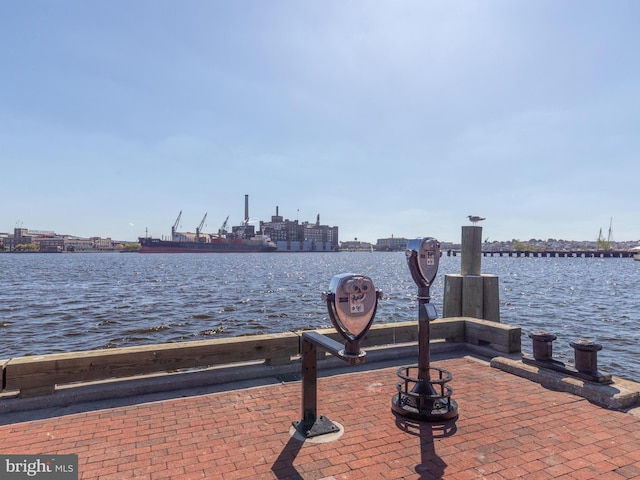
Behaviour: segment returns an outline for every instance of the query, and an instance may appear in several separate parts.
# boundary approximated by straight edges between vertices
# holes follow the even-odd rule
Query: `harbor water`
[[[0,254],[0,359],[20,356],[169,342],[176,342],[330,327],[330,320],[320,295],[334,275],[347,272],[367,275],[384,294],[375,319],[376,324],[417,320],[417,289],[410,276],[403,253],[361,252],[334,253],[188,254],[87,253],[67,254]],[[595,341],[604,347],[598,354],[599,369],[617,376],[640,382],[640,312],[637,286],[640,280],[640,263],[627,258],[534,258],[482,257],[482,273],[499,275],[501,322],[522,327],[522,351],[531,354],[530,332],[543,329],[558,336],[553,345],[555,359],[573,363],[572,341],[583,338]],[[441,315],[445,274],[460,274],[460,257],[443,256],[435,283],[431,290],[432,299]]]

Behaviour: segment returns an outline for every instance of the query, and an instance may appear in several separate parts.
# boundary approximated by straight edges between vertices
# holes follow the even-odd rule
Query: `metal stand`
[[[434,421],[447,420],[456,417],[458,412],[457,403],[451,398],[452,390],[447,384],[452,378],[451,373],[443,369],[430,366],[430,341],[429,322],[436,318],[433,306],[429,304],[429,287],[419,287],[418,299],[419,323],[419,334],[418,343],[419,353],[418,364],[400,367],[396,373],[403,381],[397,384],[398,393],[392,398],[392,410],[402,416],[416,420]],[[417,377],[413,376],[413,372],[417,372]]]
[[[352,365],[364,364],[366,352],[349,353],[345,351],[345,346],[317,332],[303,332],[302,337],[302,419],[292,423],[296,430],[306,438],[310,438],[339,431],[339,427],[328,418],[317,414],[317,348],[319,347],[325,350]]]

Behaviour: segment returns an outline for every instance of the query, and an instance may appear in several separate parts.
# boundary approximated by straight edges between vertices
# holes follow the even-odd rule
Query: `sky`
[[[250,221],[269,221],[276,212],[288,219],[339,227],[340,241],[427,236],[458,243],[468,215],[483,215],[483,236],[491,241],[542,239],[596,240],[600,229],[617,241],[640,240],[639,178],[640,136],[640,1],[527,0],[414,0],[241,0],[233,1],[189,0],[35,0],[0,2],[0,233],[19,227],[88,237],[97,236],[133,241],[142,236],[167,236],[181,210],[180,230],[193,232],[207,213],[204,232],[216,232],[228,215],[231,226],[244,220],[244,195],[249,195]]]

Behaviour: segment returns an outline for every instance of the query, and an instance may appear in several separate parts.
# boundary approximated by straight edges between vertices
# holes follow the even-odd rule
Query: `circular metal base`
[[[428,408],[418,409],[416,398],[400,394],[395,394],[392,399],[392,410],[400,415],[414,420],[425,421],[437,421],[453,419],[458,415],[458,407],[456,401],[449,398],[448,401],[435,401],[431,402]]]

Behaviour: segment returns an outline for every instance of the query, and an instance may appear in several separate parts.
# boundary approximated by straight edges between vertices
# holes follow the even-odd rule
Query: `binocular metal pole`
[[[419,287],[418,292],[418,378],[421,382],[415,386],[419,390],[429,386],[430,374],[430,326],[425,304],[429,302],[430,296],[429,287]],[[422,391],[419,393],[428,393]]]
[[[305,332],[302,338],[302,418],[299,422],[294,422],[293,425],[305,438],[309,438],[329,433],[334,433],[339,431],[339,427],[326,417],[317,414],[317,346],[325,340],[331,340],[318,334],[312,336]]]
[[[318,348],[322,349],[352,365],[359,365],[365,363],[366,352],[362,351],[352,354],[346,351],[345,346],[317,332],[303,332],[302,337],[302,419],[292,423],[296,430],[306,438],[310,438],[340,431],[339,427],[328,418],[317,413],[317,366]]]
[[[430,321],[434,319],[429,314],[428,305],[430,298],[428,286],[420,286],[418,290],[418,364],[400,367],[397,372],[402,381],[397,384],[398,393],[392,398],[392,410],[401,415],[415,420],[438,421],[451,419],[457,416],[458,410],[457,403],[451,398],[452,390],[447,384],[451,380],[452,376],[450,372],[430,365]],[[412,372],[417,371],[417,377],[412,376]],[[437,374],[437,378],[432,378],[432,372]]]
[[[374,319],[379,299],[382,298],[382,291],[376,290],[370,278],[366,276],[346,273],[334,276],[330,284],[330,292],[322,292],[322,298],[326,303],[329,316],[337,332],[345,338],[346,342],[344,346],[338,342],[317,332],[302,332],[302,419],[293,423],[293,427],[306,439],[339,431],[339,427],[324,416],[317,414],[317,356],[318,348],[326,351],[351,365],[359,365],[365,362],[366,352],[360,350],[360,340],[368,331]]]

